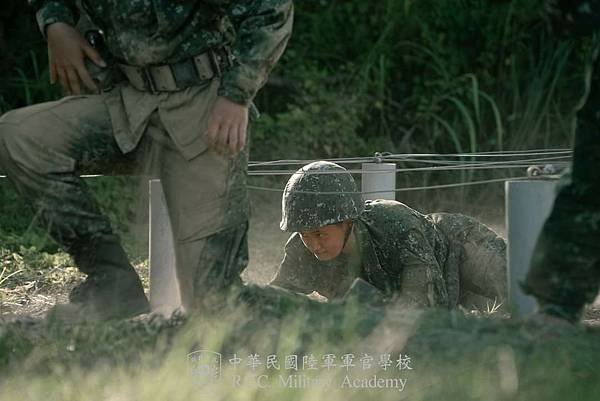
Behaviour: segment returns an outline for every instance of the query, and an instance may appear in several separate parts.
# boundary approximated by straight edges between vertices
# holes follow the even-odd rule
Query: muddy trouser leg
[[[450,250],[448,263],[458,265],[459,298],[457,302],[467,308],[485,309],[495,303],[505,305],[507,297],[507,279],[506,246],[505,241],[489,228],[475,219],[459,214],[437,213],[432,215],[437,225],[442,229],[449,241]],[[454,268],[456,266],[446,266],[446,270]]]
[[[526,292],[536,297],[541,311],[552,314],[574,321],[578,319],[584,305],[592,301],[597,294],[600,283],[600,177],[598,170],[600,166],[600,78],[599,61],[596,60],[588,99],[577,115],[578,121],[576,132],[572,172],[569,182],[559,190],[552,212],[543,227],[534,252],[530,269],[523,287]]]
[[[222,311],[221,307],[232,304],[263,308],[273,313],[283,313],[312,305],[318,309],[321,305],[317,302],[309,302],[306,297],[281,289],[260,287],[255,285],[244,285],[240,275],[248,264],[248,227],[249,205],[246,185],[248,156],[247,149],[233,158],[220,155],[210,148],[188,161],[177,150],[166,148],[163,154],[163,161],[159,174],[162,181],[174,235],[176,262],[176,270],[183,307],[187,313]]]
[[[32,204],[36,217],[47,228],[50,235],[61,247],[79,258],[77,251],[82,244],[91,242],[97,237],[110,237],[114,235],[107,217],[101,213],[99,206],[84,182],[79,176],[79,171],[93,169],[100,171],[123,157],[113,138],[108,112],[100,96],[67,97],[59,101],[40,104],[6,113],[0,120],[0,165],[19,194]]]
[[[133,155],[123,155],[115,142],[108,112],[101,95],[68,97],[59,101],[40,104],[6,113],[0,120],[0,166],[16,189],[33,207],[36,219],[45,226],[52,238],[64,249],[71,254],[80,270],[88,275],[87,284],[106,283],[92,288],[102,288],[121,294],[123,299],[132,298],[130,311],[145,309],[147,305],[139,279],[130,265],[117,237],[113,232],[109,220],[101,211],[96,201],[80,175],[82,171],[92,171],[105,172],[117,165],[128,166]],[[86,301],[85,294],[75,291],[71,293],[71,301]]]
[[[484,310],[494,305],[499,306],[501,310],[507,310],[507,277],[506,244],[504,240],[481,223],[477,223],[466,237],[464,244],[464,258],[460,267],[461,297],[460,303],[466,307],[474,307]]]
[[[223,296],[231,288],[243,285],[240,275],[248,263],[248,252],[247,237],[249,206],[246,185],[247,159],[247,149],[234,157],[222,156],[210,148],[188,161],[175,149],[165,149],[163,156],[163,163],[159,173],[162,181],[173,229],[178,279],[182,303],[186,311],[190,312],[210,302],[212,298]]]

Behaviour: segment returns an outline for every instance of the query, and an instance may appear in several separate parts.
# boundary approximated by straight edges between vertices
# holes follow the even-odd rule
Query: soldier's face
[[[343,223],[328,225],[312,230],[300,232],[300,236],[305,247],[313,253],[318,260],[325,261],[330,260],[336,257],[343,251],[347,227],[347,225],[344,221]]]

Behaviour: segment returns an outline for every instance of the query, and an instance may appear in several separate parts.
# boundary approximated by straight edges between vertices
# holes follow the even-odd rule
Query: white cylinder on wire
[[[506,222],[508,242],[507,257],[508,261],[509,301],[513,317],[519,318],[533,313],[536,307],[536,303],[534,298],[525,294],[519,284],[524,281],[528,271],[533,251],[538,237],[545,221],[552,209],[556,192],[557,180],[533,179],[532,180],[512,181],[506,181]]]
[[[150,194],[149,256],[150,262],[150,302],[152,310],[168,317],[181,306],[179,287],[176,276],[174,246],[171,224],[162,186],[160,180],[150,180],[149,190]]]
[[[396,163],[362,163],[362,184],[363,200],[369,200],[380,199],[395,200],[396,176]]]

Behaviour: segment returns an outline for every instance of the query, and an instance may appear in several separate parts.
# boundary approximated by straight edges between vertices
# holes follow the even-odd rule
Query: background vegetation
[[[255,100],[263,116],[252,128],[252,160],[333,158],[371,155],[377,151],[400,153],[449,153],[567,147],[572,139],[574,110],[583,92],[583,74],[590,44],[559,42],[549,35],[540,12],[543,2],[526,0],[297,0],[295,31],[286,53],[268,83]],[[318,391],[291,391],[251,388],[241,392],[224,385],[209,399],[344,399],[563,400],[598,399],[598,330],[571,327],[552,333],[534,323],[480,318],[482,312],[428,311],[422,314],[377,308],[345,309],[335,305],[326,311],[299,310],[282,319],[265,310],[240,310],[196,317],[187,322],[149,318],[99,325],[93,323],[74,326],[25,319],[9,322],[0,319],[0,399],[114,400],[121,399],[204,399],[200,387],[190,380],[186,353],[200,349],[241,353],[360,352],[370,347],[412,355],[414,364],[405,393],[368,391],[332,394]],[[33,216],[4,179],[0,179],[0,306],[9,304],[24,309],[27,304],[46,305],[49,292],[65,293],[80,278],[68,257],[57,249],[33,223]],[[1,0],[0,11],[0,112],[61,97],[61,91],[48,83],[46,46],[24,1]],[[87,181],[130,248],[136,246],[131,229],[135,210],[139,208],[136,180],[125,177],[105,177]],[[496,177],[499,172],[476,172],[465,178],[461,173],[440,175],[418,173],[398,177],[403,186]],[[444,198],[471,201],[480,193],[444,191]],[[430,192],[406,195],[420,205],[431,204]],[[135,264],[147,287],[147,265],[142,258]],[[485,196],[501,200],[501,186],[485,191]],[[280,181],[266,183],[280,187]]]
[[[252,128],[252,160],[308,159],[373,155],[375,151],[443,153],[513,150],[569,146],[571,140],[574,109],[583,91],[583,75],[588,43],[557,42],[549,33],[541,14],[541,1],[441,0],[432,1],[386,0],[371,2],[356,0],[303,0],[296,3],[295,31],[288,48],[270,81],[255,100],[263,116]],[[61,97],[60,89],[49,85],[45,44],[37,30],[31,10],[23,2],[9,1],[0,6],[4,32],[0,62],[0,114],[10,109]],[[90,181],[103,203],[118,222],[130,222],[136,197],[134,189],[123,196],[122,187],[135,187],[127,177]],[[2,180],[0,184],[0,231],[11,233],[28,232],[32,243],[40,243],[39,235],[29,229],[31,216]],[[406,175],[400,179],[406,185],[465,179],[464,175],[446,173],[444,179],[428,174]],[[489,171],[470,178],[490,177]],[[421,204],[427,195],[414,195]],[[119,228],[126,232],[128,223]]]

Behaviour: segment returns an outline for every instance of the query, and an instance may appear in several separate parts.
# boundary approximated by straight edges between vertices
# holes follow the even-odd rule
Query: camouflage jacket
[[[360,277],[373,285],[383,292],[388,299],[423,306],[439,306],[452,307],[456,305],[458,297],[458,271],[447,266],[455,267],[457,255],[453,254],[444,235],[428,215],[424,215],[399,202],[381,200],[365,202],[365,209],[358,219],[353,220],[353,231],[358,257],[353,258],[341,255],[331,261],[321,262],[304,246],[298,233],[294,233],[285,245],[285,255],[276,275],[270,284],[304,293],[315,291],[329,298],[337,298],[343,296],[355,278]],[[359,259],[356,264],[352,259]]]
[[[224,73],[218,94],[241,104],[249,104],[259,89],[266,81],[269,72],[281,55],[291,34],[293,15],[293,0],[81,0],[82,5],[93,23],[104,31],[109,50],[114,57],[126,63],[134,65],[165,64],[180,61],[201,53],[209,48],[227,44],[231,45],[235,60],[234,66]],[[43,34],[48,25],[57,22],[63,22],[74,25],[79,18],[77,0],[28,0],[31,5],[36,8],[38,23]]]

